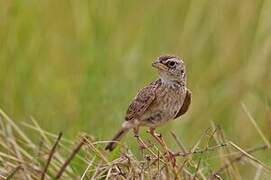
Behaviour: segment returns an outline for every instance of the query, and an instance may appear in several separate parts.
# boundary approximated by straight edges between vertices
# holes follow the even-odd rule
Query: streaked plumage
[[[113,137],[112,141],[105,147],[110,151],[114,149],[116,145],[116,141],[119,141],[129,130],[133,128],[135,133],[137,133],[140,126],[146,126],[151,128],[155,128],[170,120],[176,119],[178,117],[184,114],[188,109],[191,102],[191,93],[186,87],[186,79],[185,68],[184,64],[182,60],[175,56],[167,56],[160,56],[158,59],[154,61],[153,66],[158,69],[160,77],[159,79],[151,83],[140,91],[139,92],[129,106],[125,117],[125,121],[122,125],[121,130]]]

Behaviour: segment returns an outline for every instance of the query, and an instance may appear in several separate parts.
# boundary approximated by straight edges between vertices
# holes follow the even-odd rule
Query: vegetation
[[[139,157],[133,154],[134,150],[129,149],[124,144],[119,144],[121,151],[113,155],[105,151],[103,144],[109,141],[97,141],[83,133],[78,140],[74,142],[62,138],[62,132],[57,135],[42,130],[36,121],[32,118],[32,124],[23,123],[26,128],[34,131],[39,140],[37,143],[32,141],[33,138],[28,137],[23,130],[1,110],[1,123],[0,136],[1,140],[0,163],[0,176],[4,179],[81,179],[174,179],[222,179],[222,177],[227,177],[231,179],[240,179],[241,175],[238,166],[240,162],[256,168],[255,179],[264,178],[268,178],[271,174],[271,168],[267,165],[252,155],[256,152],[270,150],[270,144],[268,141],[264,144],[247,150],[244,150],[234,143],[226,138],[221,128],[213,125],[205,131],[192,148],[187,149],[173,131],[171,133],[173,138],[179,147],[176,152],[169,153],[167,145],[163,146],[159,146],[149,139],[146,149],[142,149]],[[257,124],[255,124],[256,129],[259,130]],[[215,165],[215,161],[221,161]],[[262,137],[265,142],[265,135]],[[263,132],[259,131],[260,135]]]
[[[220,175],[227,178],[248,179],[269,177],[267,167],[271,166],[269,143],[271,136],[271,109],[271,60],[271,20],[271,2],[264,0],[235,1],[231,0],[197,0],[187,1],[183,0],[131,1],[120,0],[40,1],[26,0],[17,1],[0,1],[0,107],[14,119],[12,126],[3,116],[0,153],[14,158],[2,160],[1,173],[6,177],[12,172],[27,174],[20,168],[38,167],[39,171],[43,170],[59,131],[65,136],[60,139],[52,160],[48,167],[48,177],[54,177],[81,139],[74,140],[77,135],[84,133],[94,136],[88,140],[103,154],[110,163],[117,162],[125,154],[133,157],[139,168],[147,162],[145,156],[140,153],[137,143],[131,135],[122,141],[129,150],[121,148],[110,154],[103,151],[104,141],[109,140],[121,124],[128,104],[138,90],[157,77],[157,73],[151,67],[151,62],[160,54],[175,54],[184,58],[188,72],[188,86],[194,95],[189,113],[159,129],[168,145],[175,152],[182,151],[170,132],[173,131],[186,147],[186,151],[191,153],[194,146],[201,150],[216,147],[214,151],[177,158],[179,166],[188,158],[185,168],[194,177],[196,172],[198,178],[207,177],[242,154],[240,150],[248,152],[256,147],[257,151],[252,153],[253,158],[242,158],[228,168]],[[111,169],[110,173],[115,171],[115,166],[105,164],[89,145],[83,145],[80,151],[69,164],[62,176],[80,177],[89,163],[93,161],[90,169],[96,169],[99,176]],[[155,144],[153,139],[142,128],[141,137],[148,143]],[[224,141],[218,134],[210,136],[218,128],[211,124],[219,126],[226,136]],[[156,173],[157,164],[153,164],[150,176]],[[22,126],[22,121],[37,130],[30,131],[29,127]],[[38,149],[41,139],[45,144],[43,148]],[[35,159],[32,164],[27,154]],[[20,166],[21,157],[26,165]],[[38,177],[40,172],[36,172],[32,177]],[[37,152],[41,153],[45,156],[38,156]],[[155,152],[157,156],[156,148],[151,146]],[[233,153],[235,157],[227,155]],[[15,154],[18,150],[21,155]],[[251,159],[256,158],[259,162]],[[22,131],[24,135],[17,131]]]

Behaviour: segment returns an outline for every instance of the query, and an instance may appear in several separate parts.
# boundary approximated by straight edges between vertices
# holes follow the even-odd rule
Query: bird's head
[[[186,83],[186,72],[184,63],[181,59],[176,56],[172,55],[165,55],[157,58],[152,64],[153,67],[157,69],[162,80],[170,82],[175,82],[180,83],[185,85]]]

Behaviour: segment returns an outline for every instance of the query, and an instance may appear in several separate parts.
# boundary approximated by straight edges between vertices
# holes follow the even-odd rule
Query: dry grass
[[[1,175],[7,177],[21,174],[27,179],[41,177],[43,172],[45,178],[56,177],[62,167],[61,177],[89,177],[102,175],[97,169],[105,170],[104,179],[115,171],[115,166],[110,164],[129,152],[139,167],[146,166],[146,156],[150,155],[151,160],[160,157],[150,168],[176,176],[182,177],[184,171],[187,178],[206,178],[219,171],[222,177],[240,179],[263,178],[267,170],[243,154],[240,161],[238,156],[244,153],[229,144],[229,140],[246,152],[252,149],[257,149],[252,155],[264,164],[271,165],[271,160],[265,145],[270,148],[271,83],[271,1],[261,0],[236,1],[232,0],[195,0],[147,1],[143,0],[133,1],[118,0],[112,1],[91,0],[69,1],[65,0],[51,1],[0,1],[0,104],[14,121],[9,120],[2,112],[0,148],[2,163]],[[129,137],[122,142],[129,147],[130,151],[123,146],[111,154],[103,151],[104,142],[99,141],[107,139],[119,128],[129,103],[140,88],[157,78],[157,73],[151,67],[151,62],[160,54],[176,54],[183,58],[187,67],[188,88],[193,92],[193,101],[188,113],[179,120],[166,125],[160,129],[169,147],[180,155],[176,157],[179,170],[173,175],[171,164],[167,169],[163,168],[165,161],[162,148],[148,135],[142,134],[142,138],[151,147],[140,154],[135,140]],[[81,138],[74,140],[77,134],[82,131],[97,138],[82,146],[79,152],[72,156],[72,151],[81,143]],[[38,119],[21,125],[22,120],[28,119],[28,115],[32,115]],[[221,126],[223,131],[209,124],[210,119]],[[57,141],[60,130],[64,135]],[[174,130],[175,135],[170,136],[170,130]],[[247,107],[243,105],[242,111],[241,102],[247,103]],[[212,127],[203,133],[207,127]],[[105,166],[111,171],[106,171]]]
[[[146,155],[152,159],[159,158],[152,166],[154,171],[168,172],[172,177],[171,164],[167,169],[163,168],[164,163],[163,150],[159,145],[155,144],[140,154],[135,140],[129,137],[122,142],[130,148],[121,147],[112,153],[103,152],[104,140],[108,139],[119,128],[129,103],[140,88],[157,78],[157,74],[150,65],[154,58],[162,54],[176,54],[183,58],[187,67],[188,88],[193,92],[193,101],[188,113],[179,120],[160,128],[168,146],[177,153],[178,177],[208,178],[217,172],[224,179],[263,179],[269,175],[266,169],[243,153],[247,152],[264,164],[271,166],[270,152],[266,147],[271,141],[271,70],[271,1],[261,0],[236,1],[232,0],[192,0],[150,1],[140,0],[134,1],[116,0],[112,1],[90,0],[71,1],[63,0],[52,1],[48,0],[7,1],[3,0],[0,4],[0,105],[12,117],[12,121],[2,113],[2,120],[0,140],[0,176],[9,177],[24,177],[20,179],[40,178],[43,172],[46,179],[56,176],[63,169],[62,177],[74,178],[83,176],[85,179],[102,175],[103,169],[105,177],[115,173],[115,167],[112,163],[130,154],[139,168],[147,166]],[[73,138],[81,131],[87,132],[98,139],[90,138],[75,156],[71,156],[74,149],[79,146],[82,138]],[[148,135],[141,131],[143,140],[148,144],[153,144],[154,140]],[[242,152],[229,144],[230,140],[244,151]],[[31,122],[21,123],[22,119],[26,122],[30,114],[38,119],[31,118]],[[214,125],[209,124],[210,119],[220,125],[223,130]],[[58,132],[63,132],[61,139],[57,142]],[[174,130],[176,135],[170,136],[170,130]],[[144,173],[145,177],[154,176]],[[247,105],[242,107],[242,101]]]
[[[22,124],[28,129],[19,126],[1,110],[0,115],[0,123],[1,127],[0,132],[0,175],[2,179],[87,179],[220,179],[224,178],[235,179],[241,179],[242,175],[239,170],[239,166],[249,165],[255,168],[255,178],[268,178],[271,174],[271,168],[254,155],[256,152],[269,153],[268,143],[245,150],[226,138],[222,130],[213,124],[202,135],[192,148],[185,148],[183,144],[173,131],[172,136],[178,147],[172,158],[168,157],[163,148],[159,147],[151,137],[146,143],[149,146],[138,155],[133,154],[134,150],[128,148],[122,144],[119,145],[119,151],[112,152],[112,154],[103,150],[104,145],[108,141],[94,141],[93,138],[85,134],[80,135],[78,139],[73,142],[62,137],[62,132],[57,135],[45,131],[40,128],[36,121],[32,119],[32,124]],[[30,137],[24,132],[30,130],[34,130],[37,137]],[[208,159],[221,162],[212,165],[207,163]],[[34,139],[40,139],[36,143]]]

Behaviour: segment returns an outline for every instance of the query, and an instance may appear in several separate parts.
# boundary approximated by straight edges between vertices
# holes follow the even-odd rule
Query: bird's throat
[[[161,81],[163,85],[169,88],[173,88],[173,89],[185,87],[185,83],[181,81],[174,80],[164,79],[166,78],[161,78]]]

